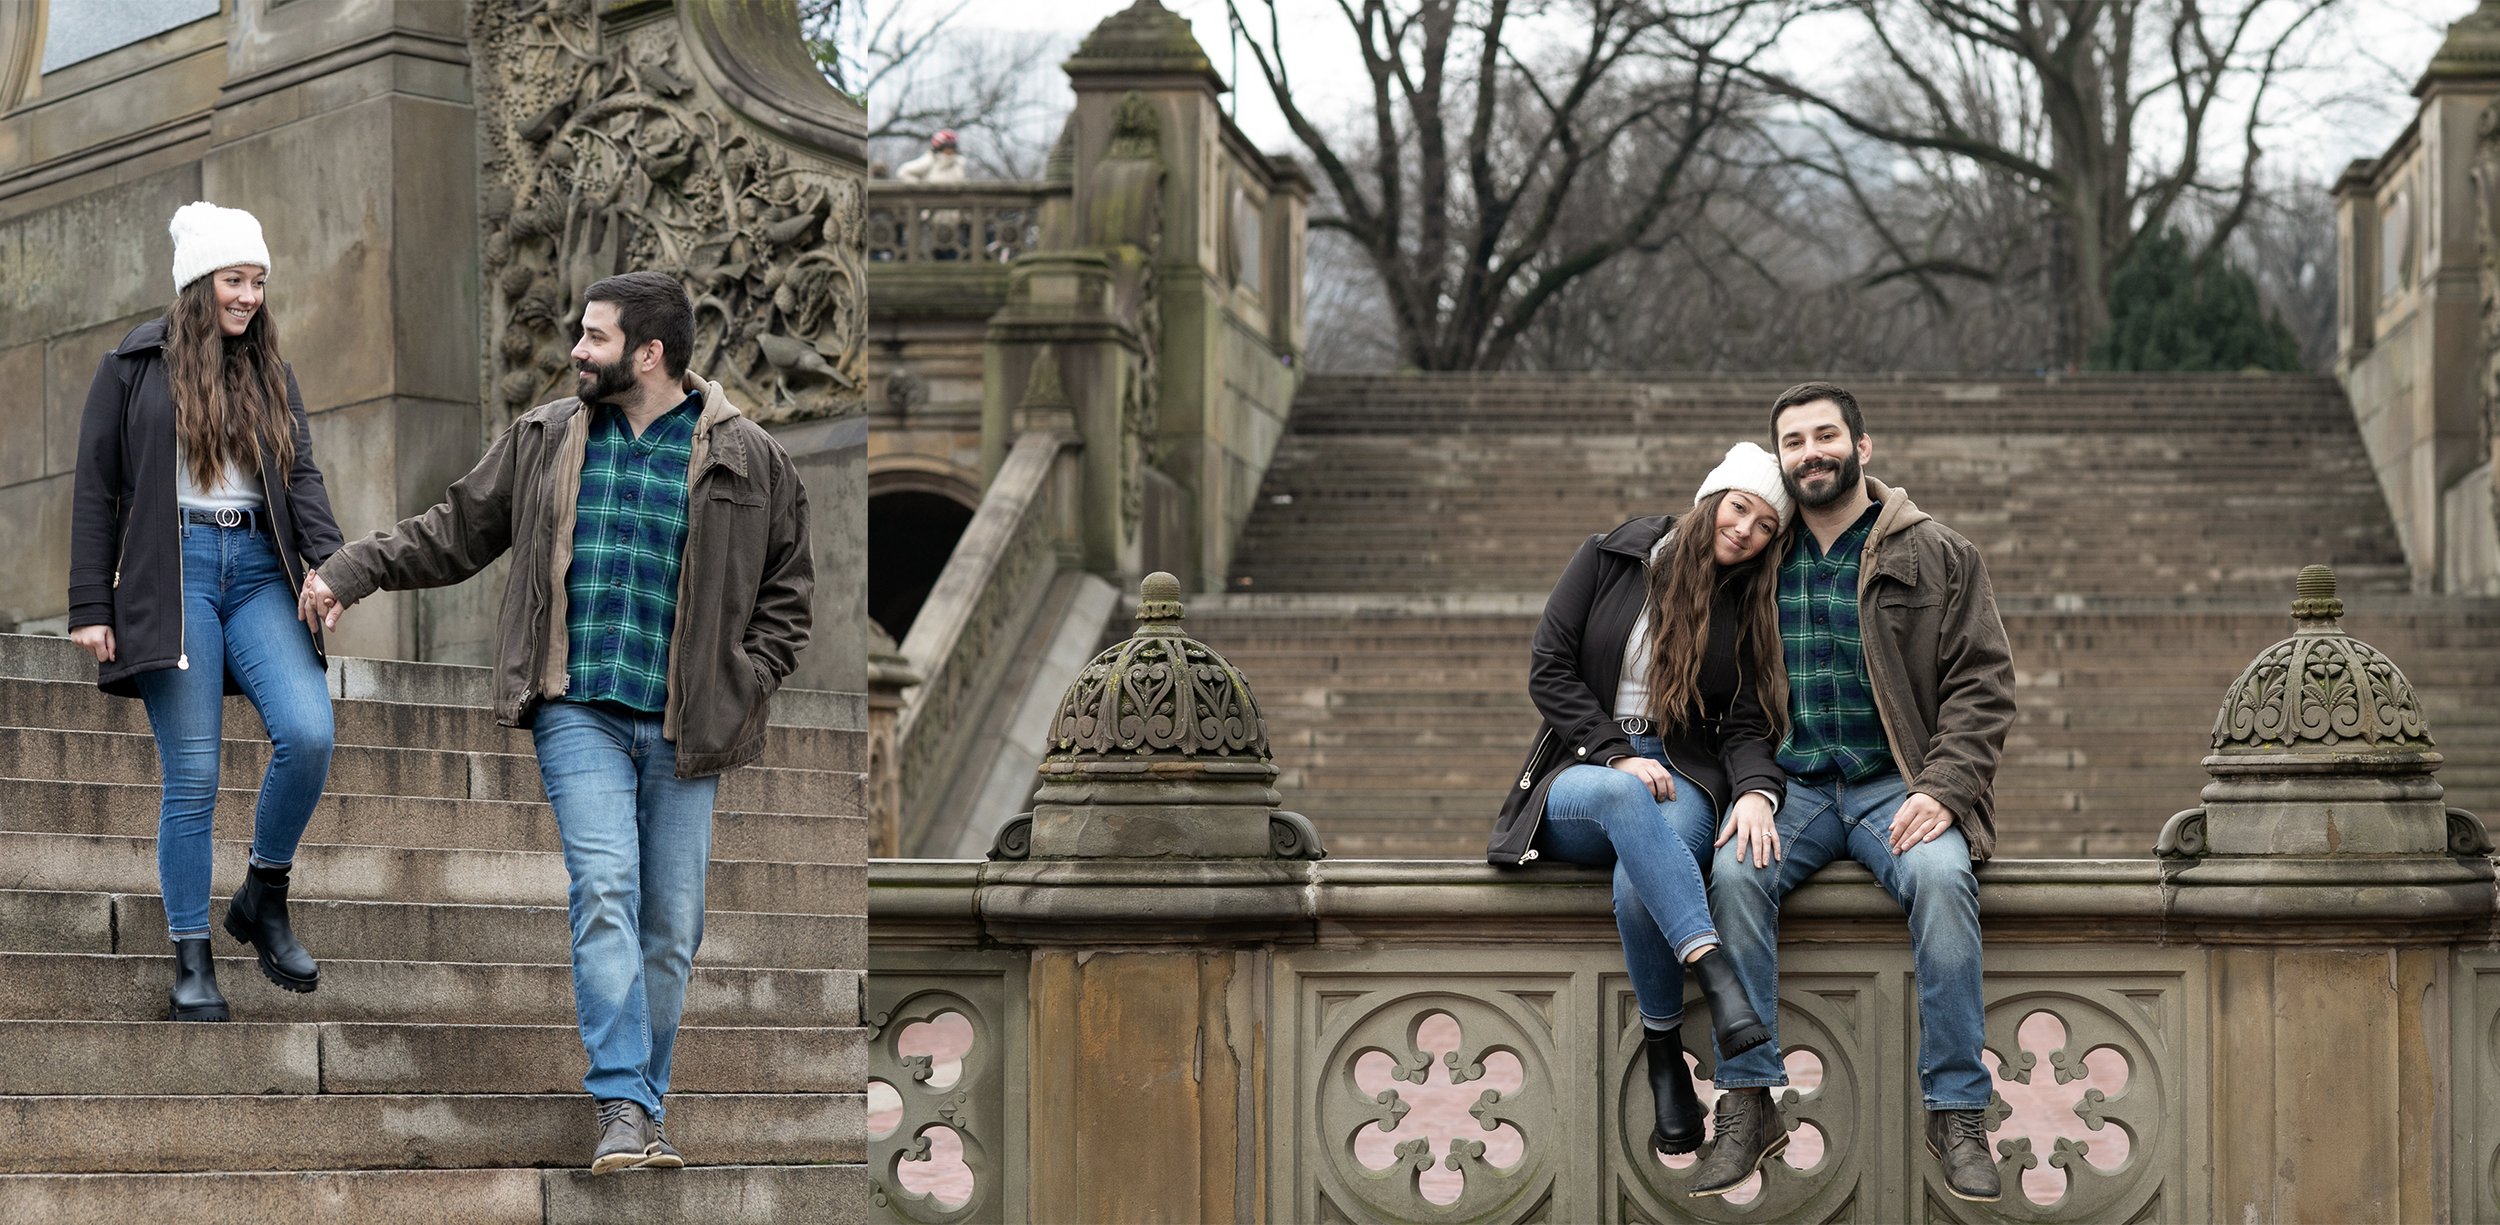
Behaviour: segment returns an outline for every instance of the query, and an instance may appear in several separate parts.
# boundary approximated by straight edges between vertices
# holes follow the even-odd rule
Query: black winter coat
[[[1553,779],[1569,764],[1602,764],[1635,751],[1612,716],[1627,641],[1645,603],[1649,553],[1672,524],[1667,515],[1635,518],[1581,544],[1547,601],[1533,644],[1529,691],[1545,721],[1498,815],[1487,850],[1489,863],[1513,867],[1529,858]],[[1739,619],[1752,565],[1772,564],[1769,551],[1724,578],[1714,595],[1699,684],[1702,718],[1687,722],[1664,746],[1673,769],[1700,785],[1722,815],[1738,796],[1760,789],[1779,796],[1785,787],[1767,714],[1738,655]]]
[[[75,476],[68,601],[71,628],[105,624],[115,631],[116,659],[99,667],[99,688],[114,695],[136,697],[138,673],[189,664],[183,640],[179,522],[177,503],[177,431],[164,353],[169,321],[162,317],[137,327],[99,363],[83,413]],[[301,396],[290,366],[286,373],[287,396],[296,434],[295,463],[283,474],[265,459],[258,475],[291,589],[300,591],[306,569],[316,568],[341,546],[341,538],[313,452]],[[327,667],[322,636],[316,628],[313,645]],[[240,692],[233,676],[227,676],[226,692]]]

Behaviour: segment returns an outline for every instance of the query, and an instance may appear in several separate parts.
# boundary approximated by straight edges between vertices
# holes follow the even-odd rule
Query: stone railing
[[[1075,1202],[1052,1197],[1051,1174],[1082,1142],[1025,1126],[1046,1117],[1073,1133],[1085,1096],[1133,1079],[1141,1095],[1120,1107],[1194,1145],[1215,1132],[1262,1156],[1201,1220],[1913,1220],[1962,1215],[1918,1139],[1916,998],[1901,911],[1854,865],[1829,868],[1786,906],[1780,1028],[1793,1085],[1778,1096],[1793,1139],[1785,1158],[1727,1201],[1687,1197],[1690,1160],[1651,1153],[1636,1015],[1602,873],[1558,866],[1506,872],[1467,862],[1262,863],[1254,874],[1131,863],[875,863],[871,872],[870,1076],[895,1090],[871,1102],[870,1167],[881,1221],[1058,1219]],[[2455,1026],[2458,1173],[2485,1197],[2493,1137],[2466,1134],[2500,1121],[2500,1079],[2481,1038],[2500,1017],[2500,955],[2490,950],[2488,863],[2476,857],[2392,890],[2280,874],[2207,899],[2156,861],[2005,861],[1982,869],[1992,1139],[2008,1191],[1988,1217],[2032,1221],[2218,1220],[2226,1192],[2272,1177],[2263,1165],[2321,1154],[2279,1152],[2275,1128],[2340,1127],[2397,1144],[2398,1099],[2429,1084],[2384,1085],[2380,1100],[2316,1104],[2340,1123],[2274,1117],[2277,1073],[2304,1060],[2280,1049],[2363,1030],[2379,1037],[2334,1059],[2392,1058],[2404,1028]],[[1074,1001],[1115,985],[1156,1002],[1133,1033]],[[1195,1080],[1177,1103],[1141,1094],[1174,1067]],[[1096,1078],[1067,1073],[1077,1043],[1117,1065]],[[2424,1104],[2410,1140],[2425,1163],[2440,1137]],[[2426,988],[2457,981],[2453,1019]],[[2309,978],[2284,1008],[2283,978]],[[2365,932],[2372,952],[2339,945]]]
[[[1980,865],[1989,1136],[2006,1195],[1986,1206],[1954,1198],[1923,1141],[1918,1003],[1903,909],[1855,864],[1829,866],[1782,904],[1779,1030],[1791,1083],[1775,1096],[1790,1143],[1775,1162],[1723,1199],[1692,1196],[1690,1158],[1659,1158],[1648,1146],[1649,1085],[1606,872],[1554,865],[1500,871],[1475,862],[1327,861],[1308,822],[1273,810],[1275,765],[1247,679],[1187,632],[1176,581],[1148,576],[1134,634],[1098,655],[1060,702],[1032,814],[1004,830],[990,861],[880,861],[870,867],[870,1215],[884,1221],[2447,1220],[2500,1214],[2500,935],[2491,842],[2479,818],[2443,804],[2438,754],[2411,687],[2391,660],[2341,631],[2333,575],[2311,566],[2292,604],[2294,635],[2260,651],[2222,699],[2200,805],[2171,818],[2153,860],[2009,860]],[[1688,1003],[1687,1049],[1708,1023]]]
[[[897,785],[902,814],[926,812],[975,726],[975,706],[996,683],[1040,599],[1059,568],[1063,532],[1053,513],[1052,483],[1062,455],[1078,445],[1072,436],[1036,431],[1023,435],[1011,451],[899,649],[909,669],[921,679],[904,699],[895,727]]]
[[[1055,190],[1064,195],[1066,187],[1034,182],[921,183],[881,180],[870,182],[866,220],[866,252],[870,263],[1008,262],[1039,245],[1042,204]]]

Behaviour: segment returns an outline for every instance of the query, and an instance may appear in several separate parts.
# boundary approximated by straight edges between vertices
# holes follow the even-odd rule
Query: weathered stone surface
[[[181,205],[201,197],[201,174],[194,165],[94,192],[77,200],[0,223],[0,283],[9,286],[13,304],[0,345],[50,338],[161,307],[172,299],[170,216]]]
[[[42,1221],[65,1225],[123,1225],[131,1221],[197,1218],[244,1221],[324,1220],[355,1221],[362,1225],[435,1225],[448,1220],[480,1225],[539,1225],[543,1221],[541,1173],[534,1170],[477,1169],[183,1174],[0,1175],[0,1217],[15,1221]]]
[[[66,473],[0,488],[0,556],[12,559],[0,575],[0,622],[13,628],[17,622],[66,612],[73,477]]]
[[[581,1171],[551,1170],[544,1174],[545,1225],[667,1225],[698,1220],[710,1225],[766,1225],[802,1221],[818,1225],[852,1225],[869,1220],[866,1169],[853,1165],[694,1167],[664,1175],[635,1178],[596,1177]]]
[[[0,486],[16,484],[44,474],[47,450],[43,445],[50,401],[45,392],[45,345],[37,340],[0,350],[0,385],[12,389],[4,405],[0,405],[0,436],[8,439],[10,444],[0,450]]]

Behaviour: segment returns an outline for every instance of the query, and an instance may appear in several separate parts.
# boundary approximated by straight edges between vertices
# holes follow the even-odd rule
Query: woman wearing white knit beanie
[[[184,206],[172,217],[174,302],[168,314],[138,327],[100,361],[85,407],[76,465],[69,593],[71,638],[98,661],[100,688],[144,701],[165,779],[157,834],[160,887],[175,955],[171,1020],[224,1021],[231,1015],[210,961],[211,830],[218,787],[223,697],[238,692],[253,701],[273,745],[259,797],[250,860],[222,924],[231,937],[255,948],[264,976],[289,992],[317,989],[319,966],[295,938],[287,916],[289,867],[326,779],[334,728],[319,627],[297,621],[297,594],[307,573],[341,546],[292,369],[283,361],[264,293],[272,264],[259,223],[250,213],[202,202]]]
[[[1512,866],[1543,858],[1614,869],[1614,910],[1643,1024],[1643,1046],[1654,1103],[1653,1147],[1668,1154],[1694,1152],[1703,1138],[1704,1116],[1687,1067],[1681,1030],[1686,975],[1699,980],[1721,1058],[1761,1045],[1770,1036],[1720,949],[1701,875],[1718,842],[1733,841],[1766,863],[1778,854],[1773,814],[1786,782],[1774,756],[1785,730],[1787,688],[1776,609],[1778,559],[1789,533],[1793,508],[1776,461],[1757,445],[1738,442],[1702,482],[1686,512],[1636,518],[1582,543],[1550,596],[1532,646],[1529,691],[1545,722],[1500,811],[1488,848],[1489,861]]]

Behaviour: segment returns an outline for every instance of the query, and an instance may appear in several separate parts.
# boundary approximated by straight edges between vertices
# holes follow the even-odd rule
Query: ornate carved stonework
[[[860,254],[864,217],[860,183],[731,109],[708,82],[683,13],[615,24],[598,18],[589,0],[471,4],[470,35],[481,137],[483,260],[489,315],[485,373],[495,399],[511,414],[568,392],[580,290],[599,277],[641,267],[682,275],[697,306],[693,371],[720,381],[749,413],[768,423],[847,414],[864,409],[864,281]]]
[[[1141,521],[1145,470],[1158,459],[1154,452],[1160,384],[1160,297],[1155,264],[1162,238],[1161,194],[1166,168],[1160,152],[1161,116],[1140,91],[1125,93],[1114,112],[1112,139],[1106,156],[1093,170],[1095,239],[1112,248],[1124,274],[1121,297],[1139,340],[1135,369],[1126,383],[1121,405],[1119,450],[1121,465],[1120,507],[1124,534],[1134,535]]]
[[[1051,725],[1053,758],[1113,756],[1248,757],[1264,763],[1272,758],[1265,727],[1246,681],[1222,656],[1181,630],[1180,586],[1173,576],[1158,571],[1143,582],[1136,631],[1126,640],[1098,655],[1064,696]]]
[[[2212,744],[2216,753],[2277,753],[2307,749],[2426,751],[2434,747],[2414,689],[2393,662],[2371,646],[2343,633],[2338,620],[2343,611],[2330,568],[2312,565],[2302,571],[2293,610],[2298,632],[2263,651],[2240,675],[2226,695],[2214,728]]]

